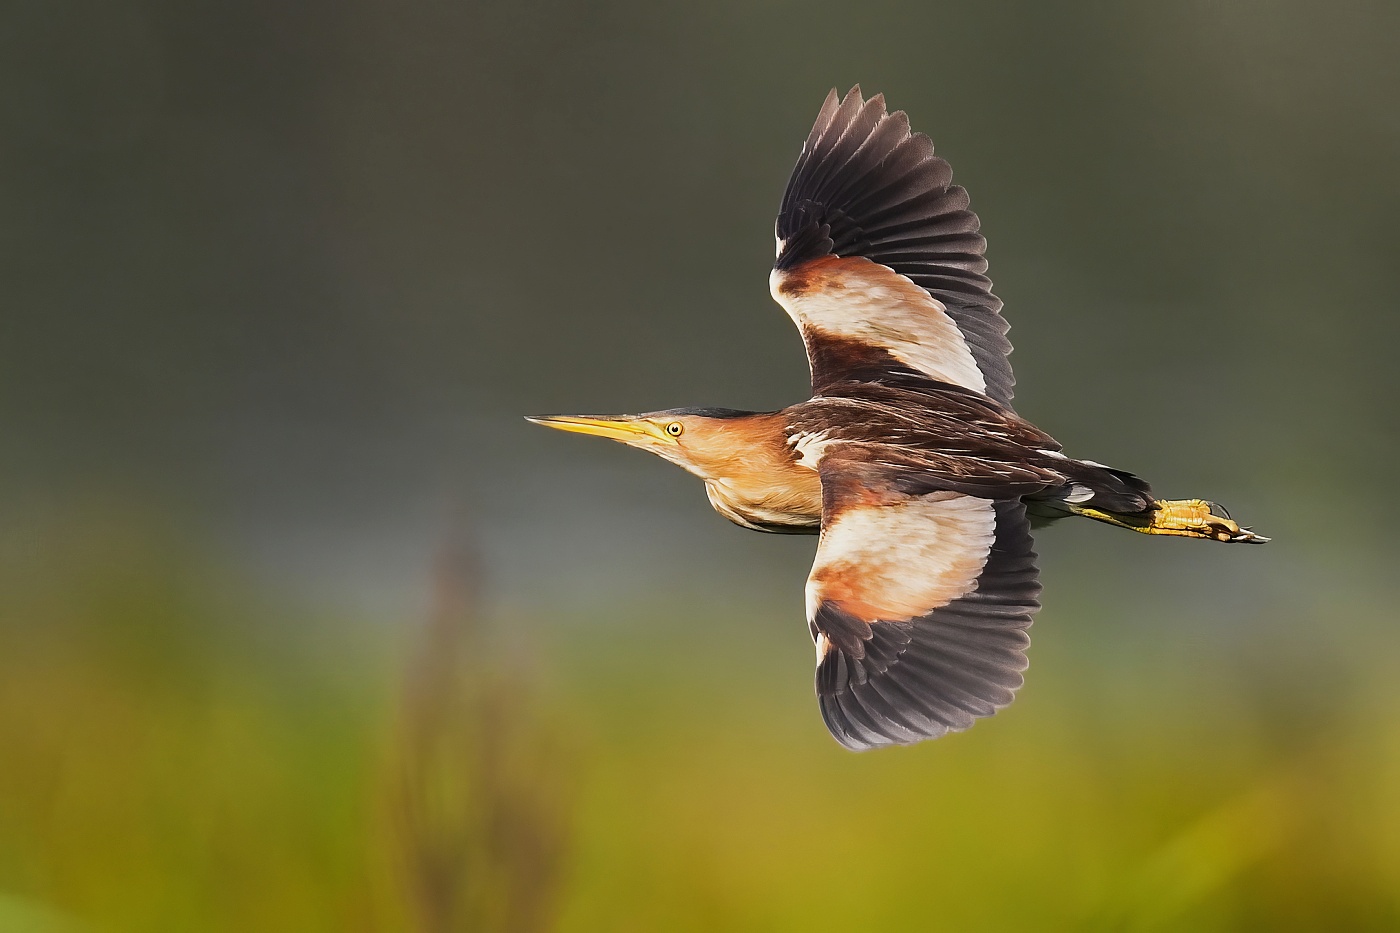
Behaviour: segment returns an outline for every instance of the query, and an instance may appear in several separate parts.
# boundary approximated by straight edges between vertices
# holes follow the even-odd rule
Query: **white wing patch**
[[[907,620],[924,615],[974,590],[996,535],[996,513],[992,501],[951,493],[935,493],[889,505],[855,505],[841,511],[823,531],[806,591],[808,618],[813,619],[822,602],[833,602],[867,622]]]
[[[792,435],[788,442],[794,449],[798,456],[795,462],[800,466],[816,471],[826,447],[830,442],[828,436],[823,432],[817,432],[811,433],[801,432]]]
[[[832,335],[880,348],[904,364],[933,378],[984,393],[987,384],[965,339],[943,304],[908,278],[863,257],[827,257],[788,271],[774,270],[770,277],[770,292],[809,339]]]

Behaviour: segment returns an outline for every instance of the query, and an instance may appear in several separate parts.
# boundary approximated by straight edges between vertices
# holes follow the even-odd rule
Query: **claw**
[[[1270,539],[1235,523],[1223,507],[1201,499],[1184,500],[1158,500],[1152,510],[1144,513],[1126,514],[1110,513],[1090,508],[1078,507],[1074,509],[1077,514],[1146,534],[1178,536],[1209,539],[1229,543],[1267,543]]]
[[[1236,543],[1266,543],[1269,539],[1235,523],[1224,508],[1206,500],[1191,499],[1187,500],[1159,500],[1149,524],[1139,529],[1145,533],[1209,538],[1218,541]]]

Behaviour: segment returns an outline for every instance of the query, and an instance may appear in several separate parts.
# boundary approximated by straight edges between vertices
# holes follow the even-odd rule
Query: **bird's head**
[[[545,415],[529,417],[529,421],[556,429],[604,437],[649,451],[705,479],[711,479],[720,474],[754,442],[753,432],[758,428],[753,413],[726,409],[685,408],[635,415]]]

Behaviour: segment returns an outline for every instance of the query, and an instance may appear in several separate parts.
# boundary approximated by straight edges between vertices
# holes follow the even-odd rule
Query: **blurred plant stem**
[[[526,675],[518,666],[501,663],[480,617],[480,568],[468,535],[460,526],[444,543],[437,555],[431,613],[406,670],[387,789],[393,831],[414,929],[430,933],[501,931],[528,933],[553,927],[568,844],[574,786],[561,732],[538,714]]]

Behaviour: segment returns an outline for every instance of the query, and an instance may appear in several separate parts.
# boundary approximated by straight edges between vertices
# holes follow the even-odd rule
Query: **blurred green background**
[[[1400,654],[1395,497],[1400,283],[1400,5],[1373,3],[707,3],[46,2],[18,0],[0,35],[0,931],[1081,930],[1400,930]],[[1019,409],[1079,454],[1143,473],[1164,495],[1215,497],[1276,542],[1253,550],[1135,536],[1080,522],[1039,536],[1046,589],[1025,690],[1015,705],[968,733],[909,749],[851,756],[827,738],[815,706],[801,595],[813,539],[751,535],[714,516],[693,478],[631,450],[536,429],[519,418],[535,411],[639,411],[692,403],[773,409],[804,397],[806,367],[792,326],[766,295],[773,210],[826,89],[859,83],[910,113],[972,192],[1015,343]]]

